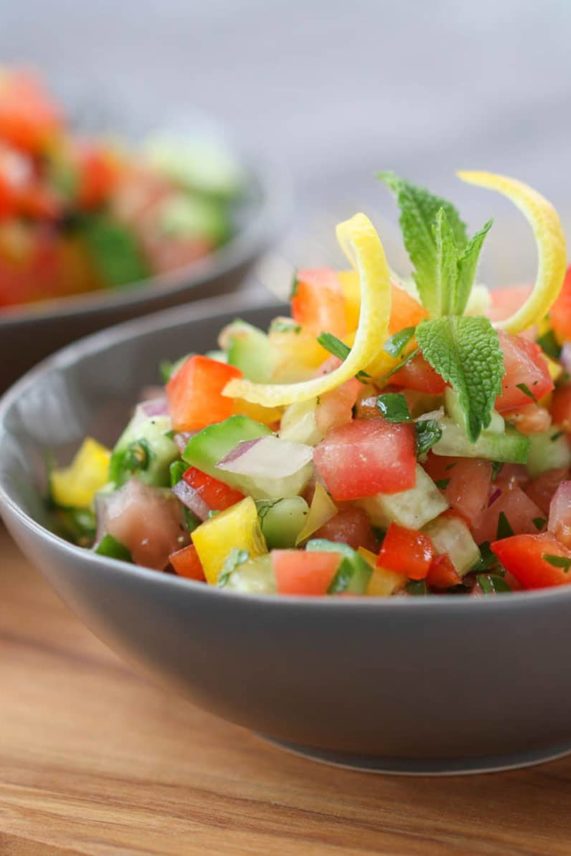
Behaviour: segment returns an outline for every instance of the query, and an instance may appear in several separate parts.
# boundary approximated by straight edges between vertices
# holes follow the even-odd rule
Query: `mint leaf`
[[[409,409],[406,399],[401,393],[386,393],[378,396],[377,401],[377,406],[381,413],[387,421],[394,423],[410,422],[412,418]]]
[[[438,421],[434,419],[420,419],[415,423],[416,439],[416,455],[420,458],[426,454],[442,437],[442,429]]]
[[[451,314],[451,304],[456,288],[458,265],[458,254],[455,242],[453,230],[450,224],[444,208],[440,208],[437,212],[433,231],[436,249],[436,262],[434,276],[434,294],[435,308],[431,314],[438,316]]]
[[[450,314],[462,315],[466,307],[475,278],[481,250],[485,239],[493,224],[493,220],[489,220],[469,241],[457,261],[457,278],[450,310]]]
[[[454,206],[446,200],[432,194],[426,188],[418,187],[390,172],[382,172],[377,175],[395,195],[400,211],[400,224],[406,249],[415,269],[414,277],[422,303],[431,315],[438,315],[439,303],[434,286],[437,263],[437,249],[434,229],[438,212],[443,210],[455,245],[463,248],[467,242],[466,227]]]
[[[461,406],[466,416],[467,433],[470,440],[475,442],[483,429],[490,424],[492,411],[496,397],[501,391],[501,382],[504,372],[503,357],[497,335],[488,319],[481,317],[451,317],[420,322],[416,331],[416,338],[424,357],[440,376],[456,390]]]
[[[549,330],[545,333],[536,339],[536,341],[540,346],[546,355],[552,359],[557,360],[560,358],[562,347],[558,342],[552,330]]]

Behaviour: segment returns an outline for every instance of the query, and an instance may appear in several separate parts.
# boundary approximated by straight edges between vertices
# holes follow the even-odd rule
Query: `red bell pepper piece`
[[[525,534],[512,536],[492,543],[490,548],[503,565],[519,582],[525,589],[532,589],[571,584],[571,551],[567,549],[549,532],[536,535]]]
[[[179,575],[191,579],[204,582],[206,581],[203,569],[199,558],[196,549],[193,544],[191,544],[173,553],[169,557],[169,561],[178,576]]]
[[[461,582],[461,578],[449,557],[445,553],[434,557],[431,563],[426,579],[427,582],[430,587],[445,589],[455,586]]]
[[[225,420],[234,413],[234,403],[232,399],[222,395],[222,391],[231,379],[242,377],[242,372],[237,368],[200,355],[196,355],[188,358],[167,383],[166,390],[174,430],[180,432],[200,430],[208,425]]]
[[[244,495],[240,492],[196,468],[191,466],[183,474],[183,479],[200,497],[206,504],[210,510],[222,511],[230,507],[243,499]]]
[[[418,580],[426,578],[435,554],[434,547],[429,536],[417,530],[410,529],[391,522],[386,534],[377,559],[377,565],[403,574],[411,579]]]

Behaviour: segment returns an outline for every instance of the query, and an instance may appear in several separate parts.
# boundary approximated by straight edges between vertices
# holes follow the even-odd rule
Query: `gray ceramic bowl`
[[[0,405],[0,509],[8,527],[27,556],[38,565],[69,605],[103,641],[162,683],[218,715],[313,758],[376,771],[431,774],[491,770],[534,763],[571,751],[571,588],[478,599],[449,596],[389,600],[276,598],[239,595],[106,559],[67,544],[48,530],[42,499],[45,484],[44,451],[53,448],[64,459],[88,432],[109,443],[117,436],[141,387],[156,381],[158,360],[214,346],[218,329],[237,315],[263,325],[276,313],[275,307],[246,309],[235,297],[130,323],[73,345],[32,371],[7,394]]]
[[[290,194],[287,181],[267,164],[248,165],[247,161],[243,161],[246,169],[248,198],[241,207],[236,233],[227,244],[199,262],[171,273],[153,277],[115,289],[51,300],[44,303],[0,311],[0,393],[37,362],[70,342],[109,326],[165,308],[236,290],[244,278],[284,225],[290,207]]]

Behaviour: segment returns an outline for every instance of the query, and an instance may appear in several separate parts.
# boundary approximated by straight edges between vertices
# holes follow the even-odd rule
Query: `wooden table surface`
[[[571,854],[571,758],[524,771],[473,777],[439,779],[386,777],[337,770],[288,755],[154,687],[118,659],[79,623],[18,551],[0,525],[0,855],[5,856],[53,856],[57,854],[177,854],[265,854],[407,854]]]

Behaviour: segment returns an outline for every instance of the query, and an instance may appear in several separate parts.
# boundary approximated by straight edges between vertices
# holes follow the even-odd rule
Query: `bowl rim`
[[[372,611],[401,610],[418,611],[436,609],[469,611],[490,610],[498,611],[525,606],[529,608],[535,604],[559,602],[563,597],[571,601],[571,585],[515,592],[505,596],[477,597],[445,594],[434,596],[410,598],[398,597],[378,598],[350,595],[342,598],[310,597],[291,595],[268,596],[225,590],[189,579],[98,555],[92,551],[70,543],[36,521],[8,494],[0,479],[0,511],[7,509],[26,527],[73,557],[92,563],[95,568],[104,566],[123,576],[140,579],[153,585],[170,587],[205,597],[213,597],[277,609],[295,608],[343,611],[363,610]],[[28,371],[0,397],[0,438],[6,430],[5,423],[8,413],[23,393],[36,385],[47,372],[68,367],[111,345],[160,329],[205,321],[213,321],[235,311],[244,315],[252,310],[279,309],[281,303],[252,293],[245,295],[224,295],[194,302],[185,307],[173,307],[154,314],[115,325],[74,342],[51,355]]]
[[[286,221],[293,204],[293,189],[287,173],[268,157],[256,155],[255,162],[252,154],[235,147],[236,157],[245,169],[248,187],[253,187],[259,192],[259,201],[243,227],[238,228],[227,243],[197,261],[169,272],[148,277],[113,288],[106,288],[91,292],[58,297],[31,304],[20,304],[0,310],[0,337],[3,329],[24,328],[28,325],[80,316],[104,314],[115,309],[132,307],[200,287],[215,277],[223,276],[260,252],[273,234],[277,234],[280,228]]]

